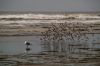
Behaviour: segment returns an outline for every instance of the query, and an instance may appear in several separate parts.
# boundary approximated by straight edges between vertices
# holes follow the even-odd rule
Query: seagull
[[[32,44],[26,41],[25,42],[26,45],[30,45]]]

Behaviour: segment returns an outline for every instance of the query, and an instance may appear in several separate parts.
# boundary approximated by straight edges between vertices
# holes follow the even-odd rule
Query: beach
[[[1,65],[7,66],[7,64],[10,66],[99,66],[100,56],[100,35],[100,13],[69,13],[57,14],[39,13],[22,13],[18,14],[16,13],[11,14],[5,13],[7,14],[0,14],[0,65],[3,66]],[[29,46],[31,49],[29,53],[29,54],[24,52],[27,46],[23,43],[26,41],[28,41],[33,45]],[[67,34],[67,36],[70,36],[70,34],[72,39],[74,37],[75,40],[73,40],[68,38],[68,40],[62,42],[62,40],[65,40],[66,36],[65,34]],[[41,46],[44,44],[43,43],[43,42],[47,44],[46,48]],[[77,35],[81,36],[81,38],[79,37],[81,39],[77,39]],[[59,34],[60,36],[65,35],[60,40]],[[49,51],[49,49],[53,50],[53,49],[58,51]],[[66,31],[70,32],[68,33],[64,32]],[[44,49],[48,50],[46,51],[42,50]],[[75,34],[75,35],[72,36],[71,34]],[[52,37],[52,36],[54,36],[53,40]],[[49,46],[50,43],[51,49]],[[65,28],[63,27],[64,25],[66,28]],[[62,46],[65,45],[66,47]],[[65,26],[65,25],[67,25],[67,27]],[[62,30],[63,28],[63,32]],[[42,34],[43,33],[45,34]],[[85,34],[87,35],[84,35]],[[41,39],[42,38],[44,39]],[[45,41],[42,41],[43,40]],[[45,42],[46,41],[48,42]],[[61,41],[61,44],[60,42]],[[53,43],[54,42],[56,43]],[[63,43],[64,42],[66,43]],[[62,47],[59,47],[60,46]],[[62,49],[63,48],[65,49]],[[66,51],[68,52],[65,52]]]

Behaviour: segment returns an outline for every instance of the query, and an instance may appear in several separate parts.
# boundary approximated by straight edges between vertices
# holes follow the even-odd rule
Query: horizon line
[[[100,11],[0,11],[0,13],[52,13],[50,14],[55,13],[100,13]]]

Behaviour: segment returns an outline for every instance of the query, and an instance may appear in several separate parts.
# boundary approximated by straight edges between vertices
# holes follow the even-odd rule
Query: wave
[[[0,20],[11,20],[9,21],[14,20],[45,20],[43,19],[48,20],[55,20],[58,19],[56,20],[61,19],[80,19],[84,20],[82,19],[89,20],[93,20],[100,19],[100,16],[96,15],[88,14],[4,14],[0,15]]]
[[[14,14],[12,15],[0,15],[0,20],[24,20],[37,19],[62,19],[66,17],[65,15],[60,15],[56,14],[58,15],[53,15],[41,14]]]

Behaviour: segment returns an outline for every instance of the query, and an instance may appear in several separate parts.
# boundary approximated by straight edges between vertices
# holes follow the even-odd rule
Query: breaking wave
[[[100,20],[100,15],[86,14],[44,14],[40,13],[42,14],[38,13],[39,14],[32,13],[28,13],[30,14],[1,14],[0,16],[0,20],[11,21],[15,21],[20,20],[18,21],[25,20],[58,20],[65,19],[63,20],[69,19],[74,20],[72,19],[76,20],[78,19],[79,20]]]
[[[55,14],[53,15],[41,14],[15,14],[11,15],[0,15],[0,20],[25,20],[38,19],[62,19],[66,17],[65,15],[60,15],[56,14],[55,16]]]

